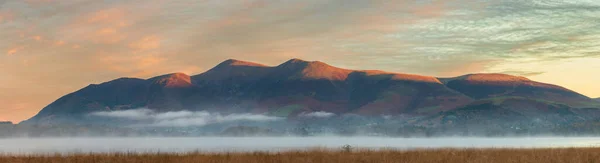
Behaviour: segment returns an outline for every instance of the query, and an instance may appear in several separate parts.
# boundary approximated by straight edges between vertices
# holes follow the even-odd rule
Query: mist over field
[[[217,113],[212,113],[205,111],[179,111],[159,113],[153,111],[153,110],[143,108],[141,109],[119,111],[113,111],[95,112],[89,115],[94,116],[112,118],[118,118],[139,121],[139,122],[144,122],[136,125],[140,126],[173,127],[204,126],[210,124],[230,122],[241,121],[248,121],[265,122],[282,120],[282,117],[276,117],[259,114],[251,114],[247,113],[241,114],[234,114],[224,115]]]
[[[356,149],[371,149],[375,150],[382,149],[407,150],[416,149],[461,148],[559,148],[582,147],[600,147],[600,138],[563,138],[553,137],[531,138],[395,138],[373,137],[247,137],[243,138],[223,137],[183,138],[137,137],[130,138],[28,138],[0,139],[0,154],[47,154],[60,153],[64,154],[79,153],[102,153],[125,152],[146,153],[150,152],[173,153],[200,152],[239,152],[262,151],[277,152],[293,150],[307,150],[318,148],[337,150],[346,145]]]

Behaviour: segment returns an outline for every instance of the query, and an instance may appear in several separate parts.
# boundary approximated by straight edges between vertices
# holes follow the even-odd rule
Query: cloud
[[[563,1],[552,1],[552,3],[539,3],[542,1],[519,1],[503,0],[492,3],[484,10],[477,12],[470,11],[459,17],[415,25],[412,30],[418,33],[415,40],[428,42],[432,45],[447,44],[456,49],[461,49],[465,52],[477,54],[482,57],[491,57],[499,59],[508,59],[503,62],[511,62],[526,59],[534,59],[539,61],[550,60],[563,60],[571,58],[587,58],[591,56],[586,53],[599,51],[597,47],[599,43],[597,38],[589,39],[576,39],[576,38],[596,35],[600,31],[596,29],[597,23],[589,21],[598,17],[593,15],[598,14],[599,3],[581,0]],[[484,13],[490,16],[479,15]]]
[[[557,0],[497,0],[493,1],[471,0],[398,0],[394,1],[376,0],[311,0],[295,1],[255,0],[205,1],[191,0],[148,0],[144,1],[126,0],[99,1],[94,0],[61,1],[51,0],[5,0],[0,7],[0,49],[7,54],[0,56],[0,74],[9,74],[19,79],[0,79],[0,85],[11,85],[23,92],[48,95],[37,100],[34,109],[42,108],[56,98],[92,83],[105,81],[125,76],[134,77],[150,77],[168,73],[185,71],[189,74],[198,74],[226,59],[232,58],[255,61],[271,65],[275,65],[291,58],[301,58],[309,60],[320,60],[336,66],[354,69],[372,69],[437,76],[454,76],[469,73],[521,70],[536,72],[534,62],[566,62],[570,60],[596,58],[600,56],[600,29],[596,20],[600,19],[600,1],[584,0],[561,1]],[[544,70],[545,74],[535,75],[559,81],[560,75]],[[53,89],[43,88],[31,88],[31,85],[52,85]],[[37,56],[36,64],[22,64],[24,60],[30,60]],[[11,95],[10,91],[1,90],[0,94]],[[26,50],[28,55],[14,56]],[[41,36],[37,42],[32,36]],[[21,85],[24,80],[31,83]],[[513,64],[517,67],[504,67]]]
[[[136,41],[129,44],[129,47],[136,52],[151,50],[160,48],[160,45],[161,41],[159,37],[155,36],[146,36],[141,39]]]
[[[502,71],[504,72],[499,72],[501,73],[513,75],[522,76],[527,77],[540,75],[545,73],[546,72],[536,71]]]
[[[10,21],[13,20],[14,16],[12,12],[0,12],[0,23],[2,23],[6,21]]]
[[[142,122],[150,121],[150,124],[139,124],[139,126],[171,127],[203,126],[210,124],[223,123],[241,121],[246,121],[265,122],[281,120],[283,118],[277,117],[273,117],[261,114],[232,114],[224,115],[217,113],[211,113],[204,111],[199,111],[195,112],[191,111],[180,111],[159,113],[151,110],[142,108],[140,109],[120,111],[100,112],[96,112],[89,114],[92,116],[97,116],[102,117],[135,120]]]
[[[335,116],[336,114],[328,112],[320,111],[316,112],[304,113],[302,113],[299,115],[300,117],[311,118],[327,118]]]
[[[16,47],[10,49],[5,53],[9,56],[14,55],[25,48],[24,46],[20,46]]]
[[[42,36],[33,36],[32,39],[34,39],[36,41],[41,41],[43,39]]]
[[[65,45],[65,42],[61,40],[57,40],[59,41],[55,41],[54,45],[59,46]]]
[[[142,120],[151,118],[151,114],[153,114],[153,111],[148,109],[137,109],[135,110],[113,111],[107,112],[95,112],[90,114],[90,115],[97,116],[106,117],[117,118],[121,118],[135,120]]]
[[[108,8],[99,9],[95,11],[83,14],[72,19],[74,20],[60,29],[63,35],[74,37],[73,40],[84,41],[88,41],[97,44],[115,44],[127,39],[128,35],[126,31],[129,26],[131,21],[126,13],[125,9],[118,7],[112,7]]]
[[[98,58],[96,58],[96,63],[95,67],[101,69],[108,70],[135,77],[148,77],[158,72],[165,71],[160,65],[167,61],[167,58],[161,57],[157,55],[151,54],[131,55],[133,54],[106,54],[98,55]]]

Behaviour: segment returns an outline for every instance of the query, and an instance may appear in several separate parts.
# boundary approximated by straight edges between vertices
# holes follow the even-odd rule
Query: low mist
[[[279,117],[269,116],[261,114],[250,114],[246,113],[242,114],[234,114],[224,115],[217,113],[211,113],[204,111],[199,111],[195,112],[191,111],[181,111],[158,113],[146,108],[129,110],[119,111],[97,112],[89,114],[92,116],[111,118],[118,118],[139,121],[138,126],[172,127],[204,126],[210,124],[231,122],[238,121],[248,121],[265,122],[282,120],[283,118]]]

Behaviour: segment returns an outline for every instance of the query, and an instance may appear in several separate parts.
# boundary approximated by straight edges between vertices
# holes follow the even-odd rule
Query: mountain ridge
[[[28,121],[39,123],[64,116],[83,116],[92,112],[133,109],[143,107],[159,111],[196,110],[225,113],[256,113],[290,117],[306,112],[322,111],[337,114],[386,115],[412,114],[417,115],[432,115],[466,106],[479,100],[506,97],[517,97],[529,99],[539,99],[564,103],[573,107],[585,107],[594,101],[590,98],[562,87],[538,82],[522,77],[503,74],[471,74],[450,78],[442,78],[412,74],[395,73],[376,70],[353,70],[340,68],[318,61],[309,61],[293,59],[276,66],[271,66],[240,60],[228,59],[203,73],[191,76],[183,73],[173,73],[146,79],[122,78],[99,84],[94,84],[63,97],[42,109],[39,113]]]

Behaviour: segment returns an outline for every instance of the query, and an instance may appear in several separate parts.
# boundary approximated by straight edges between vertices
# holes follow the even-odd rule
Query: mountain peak
[[[295,65],[300,65],[311,66],[320,65],[334,67],[320,61],[309,61],[296,58],[293,59],[289,60],[280,65],[280,66]]]
[[[168,74],[148,79],[150,81],[151,81],[156,84],[171,88],[183,87],[187,87],[192,85],[191,82],[191,77],[188,75],[184,73],[171,73],[173,74]]]
[[[476,74],[470,74],[458,77],[459,79],[468,80],[466,81],[485,82],[521,82],[532,81],[527,78],[519,76],[515,76],[506,74],[494,73],[480,73]]]
[[[300,67],[300,68],[308,66],[309,64],[313,62],[314,61],[307,61],[295,58],[290,60],[289,60],[283,63],[276,67],[280,67],[295,68]]]
[[[288,61],[286,62],[311,62],[309,61],[304,60],[297,58],[293,58]]]
[[[267,66],[262,64],[251,62],[239,60],[233,59],[229,59],[223,62],[218,65],[217,66],[217,67],[228,66],[241,66],[258,67],[267,67]]]
[[[418,82],[437,83],[441,83],[437,78],[430,76],[425,76],[413,74],[409,74],[397,73],[389,72],[378,70],[363,70],[359,71],[355,71],[358,73],[361,73],[366,76],[388,76],[390,79],[400,81],[413,81]]]
[[[238,60],[234,59],[228,59],[209,70],[204,73],[192,77],[194,82],[209,81],[219,81],[231,79],[240,80],[255,80],[263,76],[268,73],[271,67],[262,64],[245,61]]]
[[[323,62],[317,61],[307,61],[299,59],[292,59],[278,66],[277,67],[280,72],[281,73],[290,75],[289,79],[317,79],[338,80],[345,80],[352,71],[353,70],[349,70],[340,68],[329,65]]]

